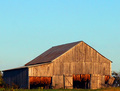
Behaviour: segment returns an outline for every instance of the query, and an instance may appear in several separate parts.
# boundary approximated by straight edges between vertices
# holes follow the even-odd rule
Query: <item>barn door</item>
[[[73,87],[73,76],[64,76],[65,85],[65,89],[72,89]]]

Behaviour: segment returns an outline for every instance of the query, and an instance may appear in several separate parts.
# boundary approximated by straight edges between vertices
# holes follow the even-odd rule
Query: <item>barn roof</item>
[[[13,70],[21,69],[28,68],[28,66],[20,66],[22,67],[13,68],[1,71],[3,72]]]
[[[43,64],[38,64],[25,66],[18,67],[5,70],[2,70],[2,72],[13,70],[15,70],[27,68],[37,66],[45,64],[50,64],[48,63],[41,63]]]
[[[26,64],[25,65],[25,66],[38,64],[51,62],[51,61],[55,59],[70,49],[82,41],[77,41],[79,42],[75,42],[61,45],[57,46],[55,46],[46,51],[31,61]]]

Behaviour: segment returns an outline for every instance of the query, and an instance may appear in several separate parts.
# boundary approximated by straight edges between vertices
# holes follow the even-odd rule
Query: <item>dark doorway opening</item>
[[[45,89],[49,89],[52,88],[52,77],[29,77],[30,87],[30,89],[41,88]]]
[[[81,75],[73,75],[73,88],[77,88],[80,89],[78,88],[86,89],[90,89],[90,74],[81,74],[83,75],[79,74]]]
[[[105,75],[105,84],[107,84],[109,79],[110,79],[110,76],[109,75]]]

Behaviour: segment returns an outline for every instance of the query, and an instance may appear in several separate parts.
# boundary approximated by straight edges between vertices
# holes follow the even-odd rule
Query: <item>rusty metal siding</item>
[[[6,84],[9,84],[11,87],[13,83],[20,87],[21,88],[28,88],[28,68],[23,68],[21,69],[17,69],[6,71],[3,72],[3,78]]]

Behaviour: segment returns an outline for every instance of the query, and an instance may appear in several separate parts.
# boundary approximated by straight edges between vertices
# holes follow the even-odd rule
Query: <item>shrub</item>
[[[0,70],[0,87],[1,89],[4,85],[3,77],[2,76],[2,72]]]
[[[12,88],[14,89],[18,89],[19,88],[18,85],[17,85],[14,83],[12,83]]]
[[[114,83],[114,87],[120,87],[120,72],[116,72],[114,71],[113,70],[112,75],[115,79]]]

